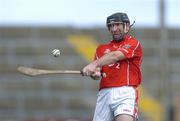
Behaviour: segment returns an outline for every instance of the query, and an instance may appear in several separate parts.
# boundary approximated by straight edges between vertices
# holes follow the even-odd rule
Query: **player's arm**
[[[107,54],[106,54],[100,58],[92,62],[93,65],[97,67],[103,67],[101,66],[112,64],[120,60],[126,59],[125,58],[124,54],[120,51],[113,51],[111,52]]]
[[[83,71],[84,75],[92,75],[96,72],[96,68],[99,68],[97,67],[101,68],[102,66],[112,64],[120,60],[126,59],[125,58],[124,54],[120,51],[113,51],[111,52],[106,54],[98,59],[95,60],[91,63],[83,68]]]

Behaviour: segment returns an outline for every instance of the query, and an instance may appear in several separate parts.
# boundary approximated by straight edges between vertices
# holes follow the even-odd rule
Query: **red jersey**
[[[102,72],[106,74],[106,77],[102,77],[101,81],[100,82],[100,89],[105,88],[115,87],[124,86],[138,86],[141,82],[141,71],[140,67],[142,62],[142,48],[138,40],[129,35],[126,35],[122,41],[118,42],[113,41],[113,40],[109,43],[107,44],[99,45],[96,51],[95,59],[99,58],[104,55],[112,51],[120,51],[124,54],[125,58],[126,59],[124,59],[112,64],[103,66],[102,68]]]

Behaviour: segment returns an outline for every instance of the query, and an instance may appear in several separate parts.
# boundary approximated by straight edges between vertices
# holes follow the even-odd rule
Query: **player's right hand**
[[[83,68],[82,72],[84,76],[90,76],[96,72],[96,68],[97,68],[95,64],[91,63],[89,64]]]
[[[95,72],[91,75],[90,76],[91,78],[95,80],[98,80],[102,77],[101,70],[99,67],[95,69]]]

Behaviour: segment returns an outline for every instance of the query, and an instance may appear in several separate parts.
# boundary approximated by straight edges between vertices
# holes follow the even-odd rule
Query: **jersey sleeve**
[[[126,58],[132,58],[137,56],[141,56],[142,54],[142,50],[141,46],[139,42],[134,40],[135,41],[129,42],[125,44],[121,47],[118,48],[118,50],[122,52]]]
[[[95,51],[94,58],[93,60],[97,60],[98,58],[97,53]]]
[[[94,56],[94,60],[98,60],[96,59],[100,58],[100,47],[99,45],[96,49]]]

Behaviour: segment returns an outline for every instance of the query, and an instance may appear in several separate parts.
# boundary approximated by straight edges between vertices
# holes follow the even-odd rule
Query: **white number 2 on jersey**
[[[120,63],[116,63],[116,64],[115,68],[118,69],[120,69]],[[111,67],[115,65],[115,63],[111,64],[107,65],[110,67]]]

